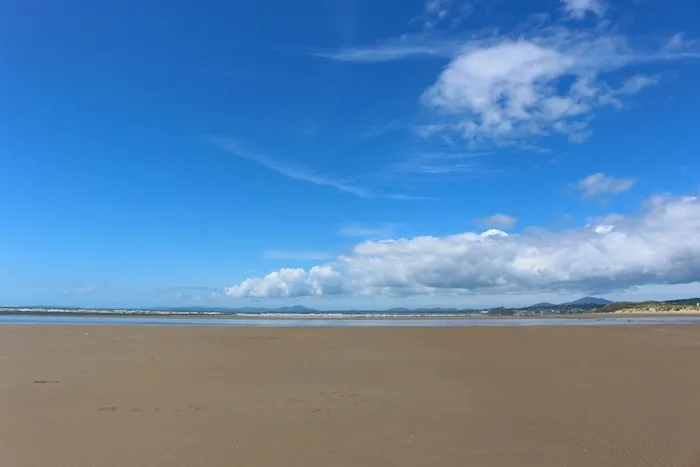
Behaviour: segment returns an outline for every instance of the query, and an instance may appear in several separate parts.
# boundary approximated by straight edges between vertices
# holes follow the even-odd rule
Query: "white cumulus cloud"
[[[614,226],[608,225],[598,225],[593,228],[594,232],[599,233],[606,234],[611,232],[614,230]]]
[[[351,253],[339,257],[333,262],[308,269],[282,269],[262,277],[250,278],[227,289],[227,295],[234,297],[285,297],[348,295],[447,295],[481,293],[588,292],[602,293],[650,284],[684,284],[698,281],[700,277],[700,203],[699,197],[654,197],[647,201],[642,212],[633,216],[614,216],[617,225],[597,225],[557,232],[540,231],[531,235],[508,235],[495,229],[482,235],[469,232],[457,235],[363,242],[356,245]]]
[[[625,37],[600,30],[578,30],[554,26],[517,35],[493,37],[464,43],[461,50],[443,71],[435,83],[424,92],[422,100],[425,105],[441,112],[444,118],[442,123],[429,123],[421,133],[427,136],[445,132],[461,134],[468,142],[508,145],[553,134],[563,134],[575,143],[586,139],[589,133],[589,124],[597,109],[608,106],[618,108],[623,106],[622,99],[638,92],[659,81],[659,76],[635,75],[624,77],[621,84],[613,85],[606,81],[605,76],[609,72],[623,70],[631,65],[687,57],[684,53],[665,50],[636,50]]]
[[[590,198],[602,196],[618,194],[629,190],[636,181],[632,178],[619,178],[601,173],[594,173],[580,180],[576,183],[576,188],[582,192],[584,198]]]

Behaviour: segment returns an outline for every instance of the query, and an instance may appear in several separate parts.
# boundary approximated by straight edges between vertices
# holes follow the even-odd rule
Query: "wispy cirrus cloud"
[[[362,63],[374,63],[394,61],[417,57],[438,57],[444,59],[453,57],[459,49],[461,41],[447,37],[437,37],[432,34],[407,34],[399,37],[369,45],[353,46],[329,50],[314,50],[308,51],[308,55],[339,61]]]
[[[648,87],[659,83],[661,77],[659,74],[653,75],[644,75],[638,74],[630,77],[625,80],[620,88],[619,87],[618,93],[622,95],[628,95],[635,94]]]
[[[346,62],[365,63],[372,63],[394,61],[412,58],[451,58],[457,53],[465,37],[451,34],[447,31],[455,29],[464,19],[472,14],[476,4],[482,0],[425,0],[422,11],[410,19],[407,24],[409,32],[399,36],[377,41],[368,44],[348,45],[335,49],[325,49],[307,50],[307,54],[317,57]],[[415,30],[416,25],[420,26],[421,32]]]
[[[431,200],[435,198],[429,197],[430,196],[414,195],[398,193],[396,194],[389,194],[385,196],[388,199],[402,201],[418,201]]]
[[[301,165],[279,160],[250,150],[235,139],[218,138],[207,138],[207,141],[229,153],[252,161],[286,177],[322,186],[332,187],[338,190],[352,194],[361,198],[376,198],[392,200],[413,201],[427,199],[423,196],[404,193],[394,193],[371,188],[359,183],[372,180],[376,181],[382,179],[375,174],[363,175],[343,179],[328,175],[319,173]]]
[[[359,135],[359,140],[368,140],[376,138],[398,130],[402,127],[402,123],[400,119],[396,119],[390,120],[388,122],[379,124],[375,124],[369,127],[366,131]]]
[[[432,30],[446,23],[448,27],[453,28],[459,26],[465,18],[471,15],[475,7],[476,0],[427,0],[424,5],[423,11],[409,21],[409,24],[421,24],[425,30]]]
[[[274,159],[270,157],[250,150],[235,139],[214,137],[206,139],[221,149],[229,153],[252,161],[286,177],[322,186],[327,186],[364,198],[368,198],[374,195],[373,191],[367,188],[330,176],[316,172],[300,165]]]
[[[427,0],[421,13],[411,19],[409,25],[420,24],[424,31],[420,33],[407,33],[397,37],[367,45],[351,46],[336,49],[324,50],[320,49],[307,51],[309,55],[346,62],[371,63],[393,61],[419,57],[428,58],[451,58],[459,51],[461,44],[472,36],[454,35],[439,31],[437,27],[446,24],[450,30],[458,27],[463,20],[473,13],[477,0]]]
[[[679,32],[669,37],[664,45],[664,50],[672,52],[678,52],[676,51],[686,52],[690,50],[698,50],[694,48],[697,46],[697,40],[689,40],[684,32]]]
[[[454,0],[427,0],[424,6],[422,13],[411,20],[409,24],[418,22],[422,23],[423,27],[430,29],[434,28],[438,24],[444,21],[448,17],[450,8]]]
[[[481,219],[477,219],[477,223],[483,226],[490,228],[511,228],[515,226],[518,221],[518,218],[514,216],[498,213]]]
[[[402,176],[413,175],[428,177],[433,176],[457,178],[469,178],[494,173],[494,171],[485,167],[479,158],[492,154],[488,151],[478,152],[456,149],[450,150],[433,150],[413,152],[406,156],[402,161],[391,166],[388,172]]]
[[[622,193],[631,189],[636,180],[633,178],[620,178],[602,173],[594,173],[578,181],[575,186],[582,194],[584,198],[592,198],[604,196],[608,196]]]
[[[581,20],[589,13],[602,17],[604,15],[606,8],[606,3],[602,0],[562,0],[562,10],[570,17],[574,19]]]
[[[399,228],[401,224],[393,223],[383,223],[376,225],[372,225],[352,223],[348,223],[338,226],[337,233],[338,235],[346,237],[356,237],[368,239],[377,239],[390,238],[394,236]]]

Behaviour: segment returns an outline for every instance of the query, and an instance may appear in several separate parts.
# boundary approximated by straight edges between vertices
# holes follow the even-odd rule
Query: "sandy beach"
[[[0,325],[0,465],[17,467],[235,466],[494,466],[700,466],[700,325],[683,325],[568,328],[244,328]]]

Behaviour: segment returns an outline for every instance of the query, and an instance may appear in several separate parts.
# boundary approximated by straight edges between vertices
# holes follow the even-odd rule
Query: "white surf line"
[[[232,327],[520,327],[543,326],[607,326],[700,324],[700,316],[651,317],[549,318],[464,318],[442,319],[379,319],[285,319],[252,319],[244,318],[228,319],[214,318],[126,317],[48,316],[26,315],[0,316],[0,324],[53,324],[76,325],[113,325],[136,326],[209,326]]]

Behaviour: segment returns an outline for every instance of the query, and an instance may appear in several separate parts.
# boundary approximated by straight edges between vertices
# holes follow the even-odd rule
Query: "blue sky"
[[[323,308],[414,306],[478,306],[564,300],[587,293],[630,299],[700,295],[700,203],[698,196],[700,132],[700,5],[694,0],[554,0],[300,1],[106,2],[28,0],[0,5],[0,303],[6,305],[148,306],[175,305],[279,306],[296,303]]]

